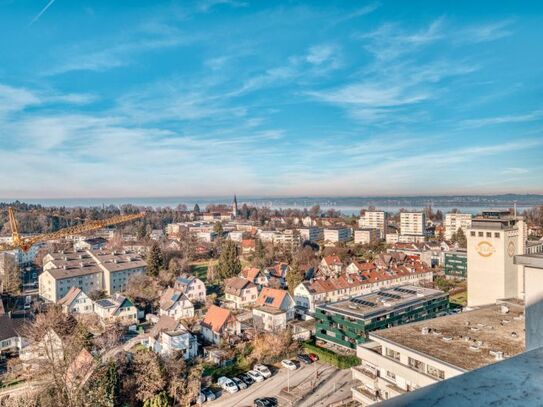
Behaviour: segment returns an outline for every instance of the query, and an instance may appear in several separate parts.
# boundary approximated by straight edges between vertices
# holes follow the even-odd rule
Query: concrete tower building
[[[524,254],[527,234],[525,223],[522,217],[513,216],[507,211],[483,211],[481,216],[475,217],[468,229],[467,238],[467,248],[468,306],[477,306],[495,303],[497,299],[514,298],[524,299],[524,283],[523,266],[514,264],[514,256]]]

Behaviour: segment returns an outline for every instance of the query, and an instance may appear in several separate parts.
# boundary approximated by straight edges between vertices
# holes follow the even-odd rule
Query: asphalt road
[[[205,403],[204,406],[215,407],[239,407],[252,406],[255,399],[261,397],[276,397],[280,406],[291,406],[287,401],[279,396],[282,388],[287,387],[288,383],[293,387],[309,379],[318,369],[320,377],[317,385],[313,389],[314,393],[308,396],[295,405],[300,406],[310,406],[327,405],[332,402],[342,399],[350,394],[350,387],[348,383],[351,379],[351,373],[349,369],[345,370],[340,370],[317,362],[310,365],[304,365],[296,370],[291,372],[284,368],[277,370],[272,377],[262,382],[254,384],[247,389],[231,394],[224,392],[219,398],[214,401]],[[334,395],[334,389],[338,391]]]

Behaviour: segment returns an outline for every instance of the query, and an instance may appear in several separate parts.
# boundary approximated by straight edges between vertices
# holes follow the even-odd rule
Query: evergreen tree
[[[242,266],[240,261],[238,257],[238,250],[235,242],[230,240],[226,240],[223,244],[221,248],[221,254],[220,254],[217,266],[217,274],[220,279],[226,279],[238,275],[241,271]]]
[[[216,222],[213,227],[213,231],[219,235],[219,238],[222,235],[223,231],[223,227],[222,222]]]
[[[294,290],[300,283],[304,281],[304,277],[305,277],[304,273],[301,268],[297,259],[295,258],[293,261],[291,266],[286,275],[286,280],[289,292],[293,295]]]
[[[196,213],[200,213],[200,208],[198,204],[197,203],[194,205],[193,212]]]
[[[145,401],[143,405],[145,407],[169,407],[170,405],[169,398],[166,392],[163,391],[151,398],[146,400]]]
[[[108,406],[114,407],[119,405],[120,395],[120,385],[119,378],[116,366],[114,362],[109,362],[108,368],[104,377],[103,381],[105,396]]]
[[[461,248],[466,248],[467,246],[467,240],[466,236],[464,232],[461,228],[459,228],[456,234],[457,241],[458,243]]]
[[[163,265],[163,257],[162,252],[157,242],[154,242],[150,250],[147,260],[147,273],[149,276],[156,277],[158,276],[159,272]]]
[[[254,264],[260,267],[262,267],[263,266],[265,262],[266,252],[264,245],[260,239],[256,239],[255,244],[254,260]]]

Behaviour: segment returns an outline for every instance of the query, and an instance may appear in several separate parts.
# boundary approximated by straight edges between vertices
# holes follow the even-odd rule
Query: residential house
[[[174,286],[175,289],[181,292],[192,302],[199,302],[204,303],[206,299],[206,289],[205,285],[201,280],[194,276],[187,274],[183,274],[176,279]]]
[[[111,297],[95,301],[94,309],[96,314],[105,321],[111,322],[112,321],[118,321],[122,323],[129,324],[137,323],[138,319],[138,310],[129,299],[117,293]]]
[[[286,276],[290,269],[290,267],[287,263],[281,262],[277,263],[270,267],[265,267],[264,272],[268,280],[268,286],[276,288],[286,288]]]
[[[245,267],[240,274],[241,277],[250,281],[256,285],[260,290],[264,286],[268,286],[268,278],[264,272],[260,268],[252,267]]]
[[[0,314],[0,356],[4,353],[15,352],[21,349],[22,345],[22,339],[17,332],[17,328],[15,323],[8,314]],[[0,298],[0,304],[2,303]]]
[[[288,291],[266,287],[262,289],[257,301],[256,306],[253,310],[253,319],[256,326],[266,331],[280,331],[286,329],[287,322],[295,318],[295,304],[294,300]]]
[[[162,294],[160,298],[160,316],[168,316],[177,320],[179,319],[190,318],[194,317],[194,306],[185,294],[169,286]]]
[[[62,308],[63,312],[67,314],[87,314],[94,313],[94,303],[88,296],[84,291],[79,288],[74,286],[68,292],[58,303]]]
[[[213,305],[208,310],[204,319],[201,323],[201,331],[203,336],[206,341],[217,345],[221,343],[222,340],[227,339],[228,336],[237,335],[241,334],[241,327],[240,323],[235,316],[230,310]]]
[[[169,316],[163,315],[158,321],[152,329],[148,337],[142,340],[143,345],[157,353],[164,355],[168,355],[174,352],[181,352],[185,360],[189,360],[197,356],[198,350],[198,345],[196,337],[191,333],[183,323]]]
[[[343,266],[341,259],[336,255],[329,255],[322,258],[319,267],[319,274],[326,276],[332,276],[341,273]]]
[[[241,250],[242,254],[250,254],[255,252],[256,248],[256,240],[252,239],[243,239],[241,242]]]
[[[88,238],[80,240],[74,244],[74,249],[77,250],[99,250],[105,248],[108,242],[105,238],[101,237],[94,237],[92,238]]]
[[[226,301],[232,304],[233,308],[240,309],[255,304],[258,294],[258,288],[254,283],[246,279],[238,277],[232,277],[224,281],[224,289]]]

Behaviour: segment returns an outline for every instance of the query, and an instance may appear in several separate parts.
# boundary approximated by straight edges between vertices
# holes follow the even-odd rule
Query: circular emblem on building
[[[479,255],[483,257],[488,257],[492,255],[495,251],[494,247],[491,243],[486,241],[483,241],[478,244],[476,249]]]
[[[507,250],[508,255],[511,257],[515,254],[515,246],[513,241],[509,242]]]

